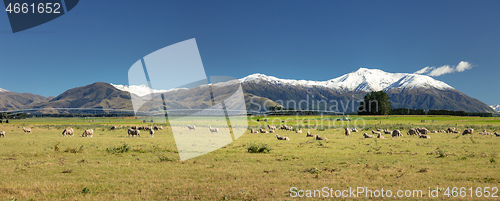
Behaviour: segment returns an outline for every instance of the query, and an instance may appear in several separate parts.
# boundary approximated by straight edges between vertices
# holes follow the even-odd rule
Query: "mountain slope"
[[[132,109],[130,98],[130,94],[126,92],[117,89],[111,85],[107,83],[102,82],[98,82],[86,86],[75,88],[68,90],[55,98],[47,102],[40,103],[29,105],[33,108],[91,108],[114,109]]]
[[[2,89],[0,92],[0,111],[16,110],[19,109],[24,108],[31,104],[43,102],[45,102],[53,98],[54,97],[46,97],[29,93],[18,93],[12,92],[5,90]]]

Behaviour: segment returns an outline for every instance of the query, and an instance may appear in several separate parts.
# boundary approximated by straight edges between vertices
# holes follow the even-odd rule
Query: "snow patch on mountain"
[[[500,112],[500,105],[498,104],[496,104],[494,105],[489,106],[496,111],[499,112]]]
[[[168,92],[183,89],[181,88],[166,90],[162,90],[152,89],[149,87],[145,85],[129,85],[131,86],[123,85],[116,85],[111,83],[112,86],[119,90],[128,92],[132,94],[134,94],[138,96],[144,96],[148,95],[152,93],[164,93]]]
[[[434,79],[428,76],[415,74],[403,73],[390,73],[377,69],[360,68],[359,70],[344,75],[327,81],[310,81],[304,80],[282,79],[271,76],[267,76],[259,73],[250,75],[239,80],[242,82],[254,81],[255,82],[265,81],[273,84],[284,85],[288,85],[309,87],[320,86],[342,91],[364,91],[368,92],[373,91],[388,90],[394,88],[413,88],[418,87],[429,88],[433,87],[440,90],[453,89],[452,87],[445,83]]]
[[[0,88],[0,93],[5,92],[10,92],[10,91]]]

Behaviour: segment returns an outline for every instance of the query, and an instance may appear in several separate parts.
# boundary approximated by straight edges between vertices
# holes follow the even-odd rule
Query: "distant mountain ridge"
[[[294,108],[338,110],[342,112],[355,112],[360,101],[367,92],[382,90],[389,94],[394,108],[402,107],[416,109],[434,109],[461,110],[469,112],[484,112],[497,113],[493,108],[476,99],[472,98],[457,90],[445,83],[428,76],[408,73],[389,73],[376,69],[359,68],[359,70],[325,81],[317,81],[282,79],[257,73],[239,79],[242,85],[248,109],[264,109],[256,106],[266,103],[266,107],[281,105]],[[196,104],[203,105],[211,104],[208,100],[189,94],[205,94],[206,89],[202,89],[203,85],[193,89],[152,89],[146,86],[131,86],[110,84],[102,82],[96,83],[71,89],[54,98],[48,98],[32,94],[23,96],[9,94],[14,92],[0,92],[0,110],[10,110],[22,108],[88,108],[121,109],[132,110],[131,97],[143,98],[152,93],[156,94],[163,93],[173,105],[183,108],[197,108]],[[322,105],[307,105],[304,100],[326,103]],[[183,100],[189,95],[189,103]],[[289,105],[288,102],[294,102],[296,105]]]

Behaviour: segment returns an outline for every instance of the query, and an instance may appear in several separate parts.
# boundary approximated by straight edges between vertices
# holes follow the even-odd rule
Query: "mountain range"
[[[265,102],[265,107],[281,105],[288,108],[307,109],[325,109],[343,112],[353,113],[367,92],[384,90],[389,96],[394,108],[433,109],[460,110],[470,112],[483,112],[496,113],[495,109],[474,98],[470,97],[447,84],[425,75],[402,73],[390,73],[375,69],[362,68],[358,70],[327,81],[317,81],[282,79],[262,74],[253,74],[240,79],[244,93],[246,103],[248,110],[262,110]],[[178,108],[197,108],[210,105],[211,101],[200,95],[205,93],[202,86],[191,89],[168,90],[152,89],[146,86],[131,86],[110,84],[102,82],[98,82],[86,86],[70,89],[56,97],[47,97],[26,93],[21,94],[0,89],[0,110],[11,110],[27,108],[85,108],[108,109],[123,109],[132,110],[131,98],[140,99],[148,96],[163,93],[170,103]],[[220,97],[226,97],[231,94],[226,94]],[[497,104],[496,110],[500,108]]]

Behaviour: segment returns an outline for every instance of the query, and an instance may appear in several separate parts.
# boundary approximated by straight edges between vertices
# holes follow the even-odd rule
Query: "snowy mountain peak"
[[[272,76],[268,76],[258,73],[250,75],[244,78],[240,79],[241,82],[254,81],[254,82],[265,81],[275,84],[288,85],[299,85],[307,87],[320,86],[342,91],[367,91],[365,92],[373,91],[388,90],[394,88],[411,88],[420,87],[429,88],[433,87],[440,90],[453,89],[452,87],[445,83],[434,79],[429,76],[405,73],[390,73],[377,69],[360,68],[356,71],[344,75],[337,78],[326,81],[311,81],[303,80],[281,79]]]
[[[500,112],[500,105],[498,104],[493,105],[489,106],[495,110],[495,111]]]
[[[0,88],[0,93],[5,92],[10,92],[10,91]]]

